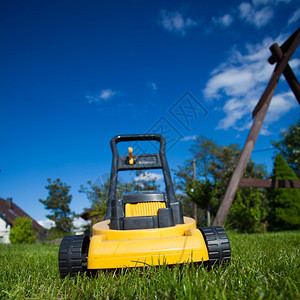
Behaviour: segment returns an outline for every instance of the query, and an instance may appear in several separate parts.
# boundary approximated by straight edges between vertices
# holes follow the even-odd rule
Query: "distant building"
[[[95,209],[91,208],[90,209],[86,209],[84,212],[79,215],[79,217],[88,222],[86,223],[89,224],[89,230],[86,226],[84,229],[85,229],[85,234],[91,235],[92,231],[92,228],[95,223],[102,221],[104,217],[103,215],[95,214]],[[80,233],[75,233],[78,234]]]
[[[9,235],[10,231],[13,226],[14,222],[17,217],[26,217],[32,220],[32,226],[34,233],[40,237],[42,237],[46,234],[46,229],[39,224],[13,202],[12,198],[7,198],[6,200],[2,198],[0,198],[0,244],[3,243],[7,244],[10,243],[9,239]]]
[[[90,208],[91,209],[86,209],[84,212],[79,215],[79,217],[80,217],[85,220],[87,221],[92,219],[91,213],[95,211],[94,209]]]

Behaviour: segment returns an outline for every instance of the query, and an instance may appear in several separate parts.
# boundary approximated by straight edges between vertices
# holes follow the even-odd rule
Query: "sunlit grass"
[[[27,298],[42,299],[99,299],[103,298],[116,299],[132,298],[137,299],[167,299],[171,298],[182,299],[300,299],[299,287],[300,283],[299,253],[300,231],[296,232],[287,232],[245,235],[228,232],[232,250],[232,260],[229,266],[208,270],[201,265],[187,265],[170,267],[164,266],[99,272],[95,277],[79,276],[60,280],[58,268],[58,245],[46,245],[42,244],[13,246],[9,245],[0,245],[0,299],[22,299]]]

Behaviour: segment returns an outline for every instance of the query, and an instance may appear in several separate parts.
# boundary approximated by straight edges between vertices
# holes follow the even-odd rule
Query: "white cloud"
[[[103,89],[105,90],[101,90],[101,92],[99,94],[95,95],[90,95],[86,96],[86,99],[88,99],[88,102],[91,103],[98,103],[103,101],[107,101],[113,98],[114,96],[119,95],[120,95],[120,92],[112,90],[113,89]]]
[[[289,62],[290,67],[292,68],[294,73],[297,74],[299,74],[300,72],[300,59],[294,58],[296,59],[291,59]]]
[[[153,92],[155,92],[158,88],[156,83],[154,82],[149,82],[151,81],[147,82],[147,86],[152,89]]]
[[[117,94],[117,92],[110,89],[105,89],[107,90],[102,90],[99,97],[101,98],[99,99],[102,99],[106,101],[111,98],[115,95]]]
[[[238,7],[241,19],[246,21],[248,23],[253,25],[258,28],[260,28],[266,25],[272,18],[274,14],[274,10],[271,6],[267,6],[259,9],[249,3],[243,2]]]
[[[269,130],[268,129],[264,123],[260,131],[260,135],[264,136],[268,136],[274,134]]]
[[[232,51],[230,56],[227,61],[216,68],[211,74],[212,75],[207,84],[204,90],[204,94],[207,99],[219,98],[224,94],[231,98],[234,97],[248,96],[248,98],[253,95],[254,91],[268,80],[274,67],[268,64],[267,60],[270,55],[268,47],[275,42],[271,39],[267,38],[260,44],[254,45],[246,45],[246,54],[241,53],[240,51],[234,50]]]
[[[217,128],[220,129],[227,129],[234,126],[236,122],[242,118],[247,112],[247,107],[239,99],[233,98],[229,100],[228,100],[224,106],[223,109],[227,116],[226,118],[222,119],[219,123]]]
[[[236,50],[232,51],[226,62],[218,66],[211,74],[211,78],[209,79],[203,92],[206,100],[211,101],[215,99],[226,99],[222,109],[225,115],[219,122],[217,129],[225,130],[232,128],[241,131],[249,129],[252,123],[251,113],[261,96],[271,76],[274,67],[267,62],[270,53],[268,49],[270,45],[275,41],[267,37],[261,44],[246,46],[246,53],[242,53]],[[278,120],[295,106],[298,103],[292,99],[293,94],[290,92],[286,93],[281,93],[273,97],[271,104],[262,133],[265,134],[270,134],[267,127],[272,123]],[[300,60],[295,59],[290,62],[297,69],[300,64]],[[275,40],[279,42],[284,40],[284,36],[280,36]]]
[[[259,29],[269,24],[275,15],[279,10],[277,7],[281,2],[285,4],[289,3],[294,0],[254,0],[250,1],[245,0],[236,7],[230,7],[227,13],[220,17],[213,17],[212,21],[215,25],[219,25],[224,28],[230,27],[235,21],[237,17],[243,22],[245,22]],[[300,13],[298,8],[293,14],[288,22],[288,26],[289,25],[296,22],[300,17]],[[210,29],[206,31],[210,34]]]
[[[225,14],[224,16],[218,18],[214,17],[212,18],[214,19],[212,19],[215,24],[217,24],[221,25],[221,27],[227,28],[231,26],[234,20],[233,16],[229,14]]]
[[[165,30],[179,34],[183,36],[186,34],[186,30],[192,27],[198,26],[198,22],[188,17],[184,17],[182,13],[178,11],[172,12],[164,10],[163,10],[159,12],[158,24],[162,26]]]
[[[50,229],[51,227],[55,227],[55,222],[51,220],[47,219],[45,220],[41,220],[37,222],[42,226],[47,229]]]
[[[276,5],[280,3],[281,2],[285,3],[289,3],[293,0],[252,0],[252,4],[255,6],[265,5],[269,4],[272,5]]]
[[[206,87],[204,91],[206,97],[211,98],[218,98],[218,93],[221,89],[227,94],[233,96],[237,96],[243,94],[249,90],[249,86],[253,86],[254,84],[251,71],[250,71],[243,67],[238,68],[233,67],[220,73],[212,77],[208,82]]]
[[[288,24],[289,25],[296,22],[300,19],[300,8],[295,11],[294,12],[291,18],[289,19]]]
[[[274,0],[252,0],[252,4],[255,6],[264,5],[271,3],[269,2],[274,2]]]
[[[182,141],[187,141],[194,140],[198,137],[195,135],[191,135],[193,136],[186,136],[180,139]]]
[[[296,100],[294,95],[293,92],[289,91],[289,92],[282,93],[273,96],[265,121],[266,124],[270,124],[279,120],[279,119],[293,108],[297,108],[298,106],[297,100]]]
[[[79,229],[80,229],[85,225],[89,224],[89,222],[81,218],[74,218],[73,222],[73,226]]]
[[[157,180],[157,181],[163,178],[163,175],[161,174],[155,173],[143,172],[145,173],[141,173],[139,176],[135,177],[134,176],[134,181],[148,181]]]
[[[50,229],[51,227],[55,227],[55,222],[51,220],[47,219],[45,220],[41,220],[37,222],[42,226],[47,229]],[[85,225],[89,222],[81,218],[74,218],[73,222],[73,226],[77,227],[75,228],[80,228]]]

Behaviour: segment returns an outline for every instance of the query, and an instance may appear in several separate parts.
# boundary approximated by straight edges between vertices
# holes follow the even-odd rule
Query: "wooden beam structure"
[[[221,226],[223,225],[231,207],[244,172],[248,163],[261,128],[279,80],[281,75],[286,70],[289,61],[300,43],[300,27],[280,48],[283,55],[276,55],[276,45],[274,50],[270,59],[273,61],[277,62],[268,84],[264,92],[254,110],[252,116],[255,118],[247,138],[243,149],[224,196],[212,225],[214,226],[218,225]],[[298,80],[295,83],[294,78],[289,78],[288,82],[292,82],[293,87],[292,90],[298,100],[297,93],[299,86]],[[270,49],[272,53],[272,45]],[[287,73],[285,76],[289,76]]]
[[[280,180],[268,179],[248,178],[242,178],[240,182],[239,187],[246,187],[265,188],[300,188],[300,180]]]

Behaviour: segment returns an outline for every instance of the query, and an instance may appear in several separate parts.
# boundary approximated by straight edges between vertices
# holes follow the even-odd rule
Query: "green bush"
[[[57,239],[62,238],[67,235],[71,235],[72,233],[73,232],[65,233],[63,232],[59,229],[55,227],[53,227],[48,230],[47,229],[46,240],[51,241]]]
[[[270,225],[270,229],[275,230],[279,230],[300,229],[300,190],[291,188],[274,188],[270,193],[271,198],[270,205],[269,221]],[[298,180],[298,178],[291,168],[289,166],[281,155],[277,154],[274,165],[273,175],[273,179],[282,180]]]
[[[236,229],[240,232],[244,232],[253,233],[260,232],[265,230],[265,225],[263,221],[266,216],[266,211],[263,204],[263,196],[259,189],[248,188],[238,189],[237,193],[236,198],[231,208],[228,218],[225,225],[231,228]]]
[[[9,238],[11,243],[14,244],[31,244],[34,242],[35,238],[32,228],[32,220],[26,217],[17,217],[14,222],[14,224],[10,232]]]

